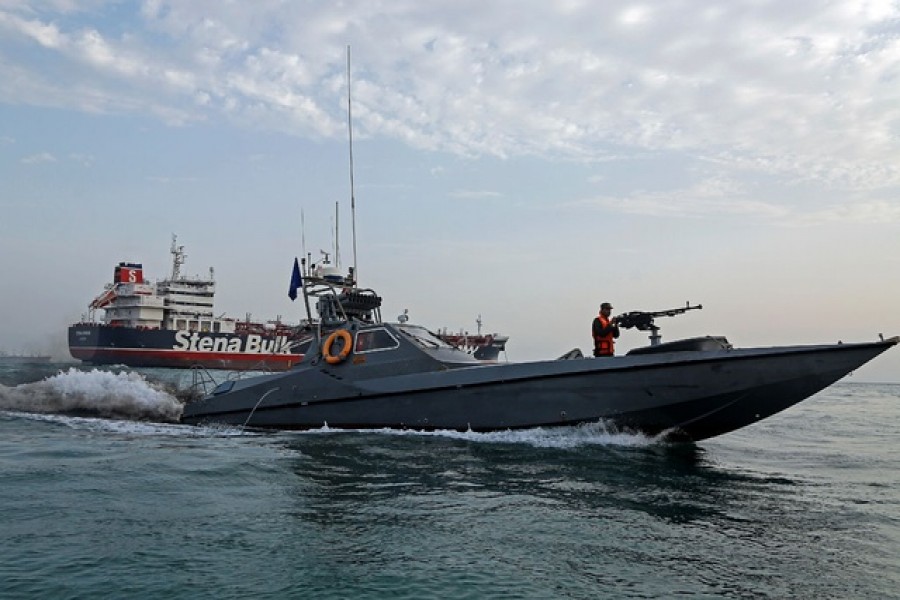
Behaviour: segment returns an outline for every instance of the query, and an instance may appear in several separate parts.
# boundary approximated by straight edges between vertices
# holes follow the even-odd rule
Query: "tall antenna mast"
[[[351,219],[352,231],[353,253],[353,263],[354,279],[358,281],[357,251],[355,219],[355,204],[354,181],[353,156],[352,131],[351,85],[350,54],[350,47],[348,44],[347,49],[347,79],[348,101],[348,123],[349,145],[350,180],[351,202]]]
[[[335,267],[340,267],[339,238],[340,240],[339,231],[339,204],[336,200],[335,205],[335,217],[334,240]]]
[[[302,256],[305,257],[307,256],[305,241],[305,227],[304,212],[301,207],[301,248]]]

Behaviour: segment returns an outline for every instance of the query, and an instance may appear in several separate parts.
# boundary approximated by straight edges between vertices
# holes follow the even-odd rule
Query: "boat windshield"
[[[393,349],[399,346],[399,341],[383,327],[359,331],[356,336],[355,352],[362,353]]]
[[[398,330],[422,346],[428,348],[451,348],[451,346],[423,327],[415,325],[405,325],[401,324],[396,326]]]

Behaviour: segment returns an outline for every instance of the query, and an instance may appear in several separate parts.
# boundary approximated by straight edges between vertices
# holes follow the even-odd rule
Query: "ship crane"
[[[91,302],[88,309],[94,310],[103,308],[109,305],[117,298],[117,294],[115,288],[109,284],[105,291]]]

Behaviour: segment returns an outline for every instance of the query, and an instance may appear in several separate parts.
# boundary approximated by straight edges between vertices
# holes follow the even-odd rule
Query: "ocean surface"
[[[794,408],[743,430],[694,445],[670,444],[646,437],[611,433],[600,426],[499,433],[343,432],[325,429],[301,433],[270,433],[177,425],[181,402],[191,384],[189,371],[91,370],[49,365],[25,370],[0,367],[0,598],[417,598],[900,598],[900,385],[859,384],[848,378]]]

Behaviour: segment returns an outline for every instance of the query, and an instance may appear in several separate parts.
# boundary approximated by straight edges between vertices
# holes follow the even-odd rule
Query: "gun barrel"
[[[695,310],[702,309],[702,304],[695,305],[691,306],[689,302],[684,307],[680,307],[669,309],[648,313],[654,316],[674,316],[685,313],[690,310]]]
[[[656,328],[653,322],[656,317],[669,316],[676,316],[684,313],[690,310],[702,309],[702,305],[692,305],[688,302],[685,307],[680,307],[658,311],[632,311],[618,315],[615,319],[618,325],[623,328],[635,328],[641,330],[647,330]]]

